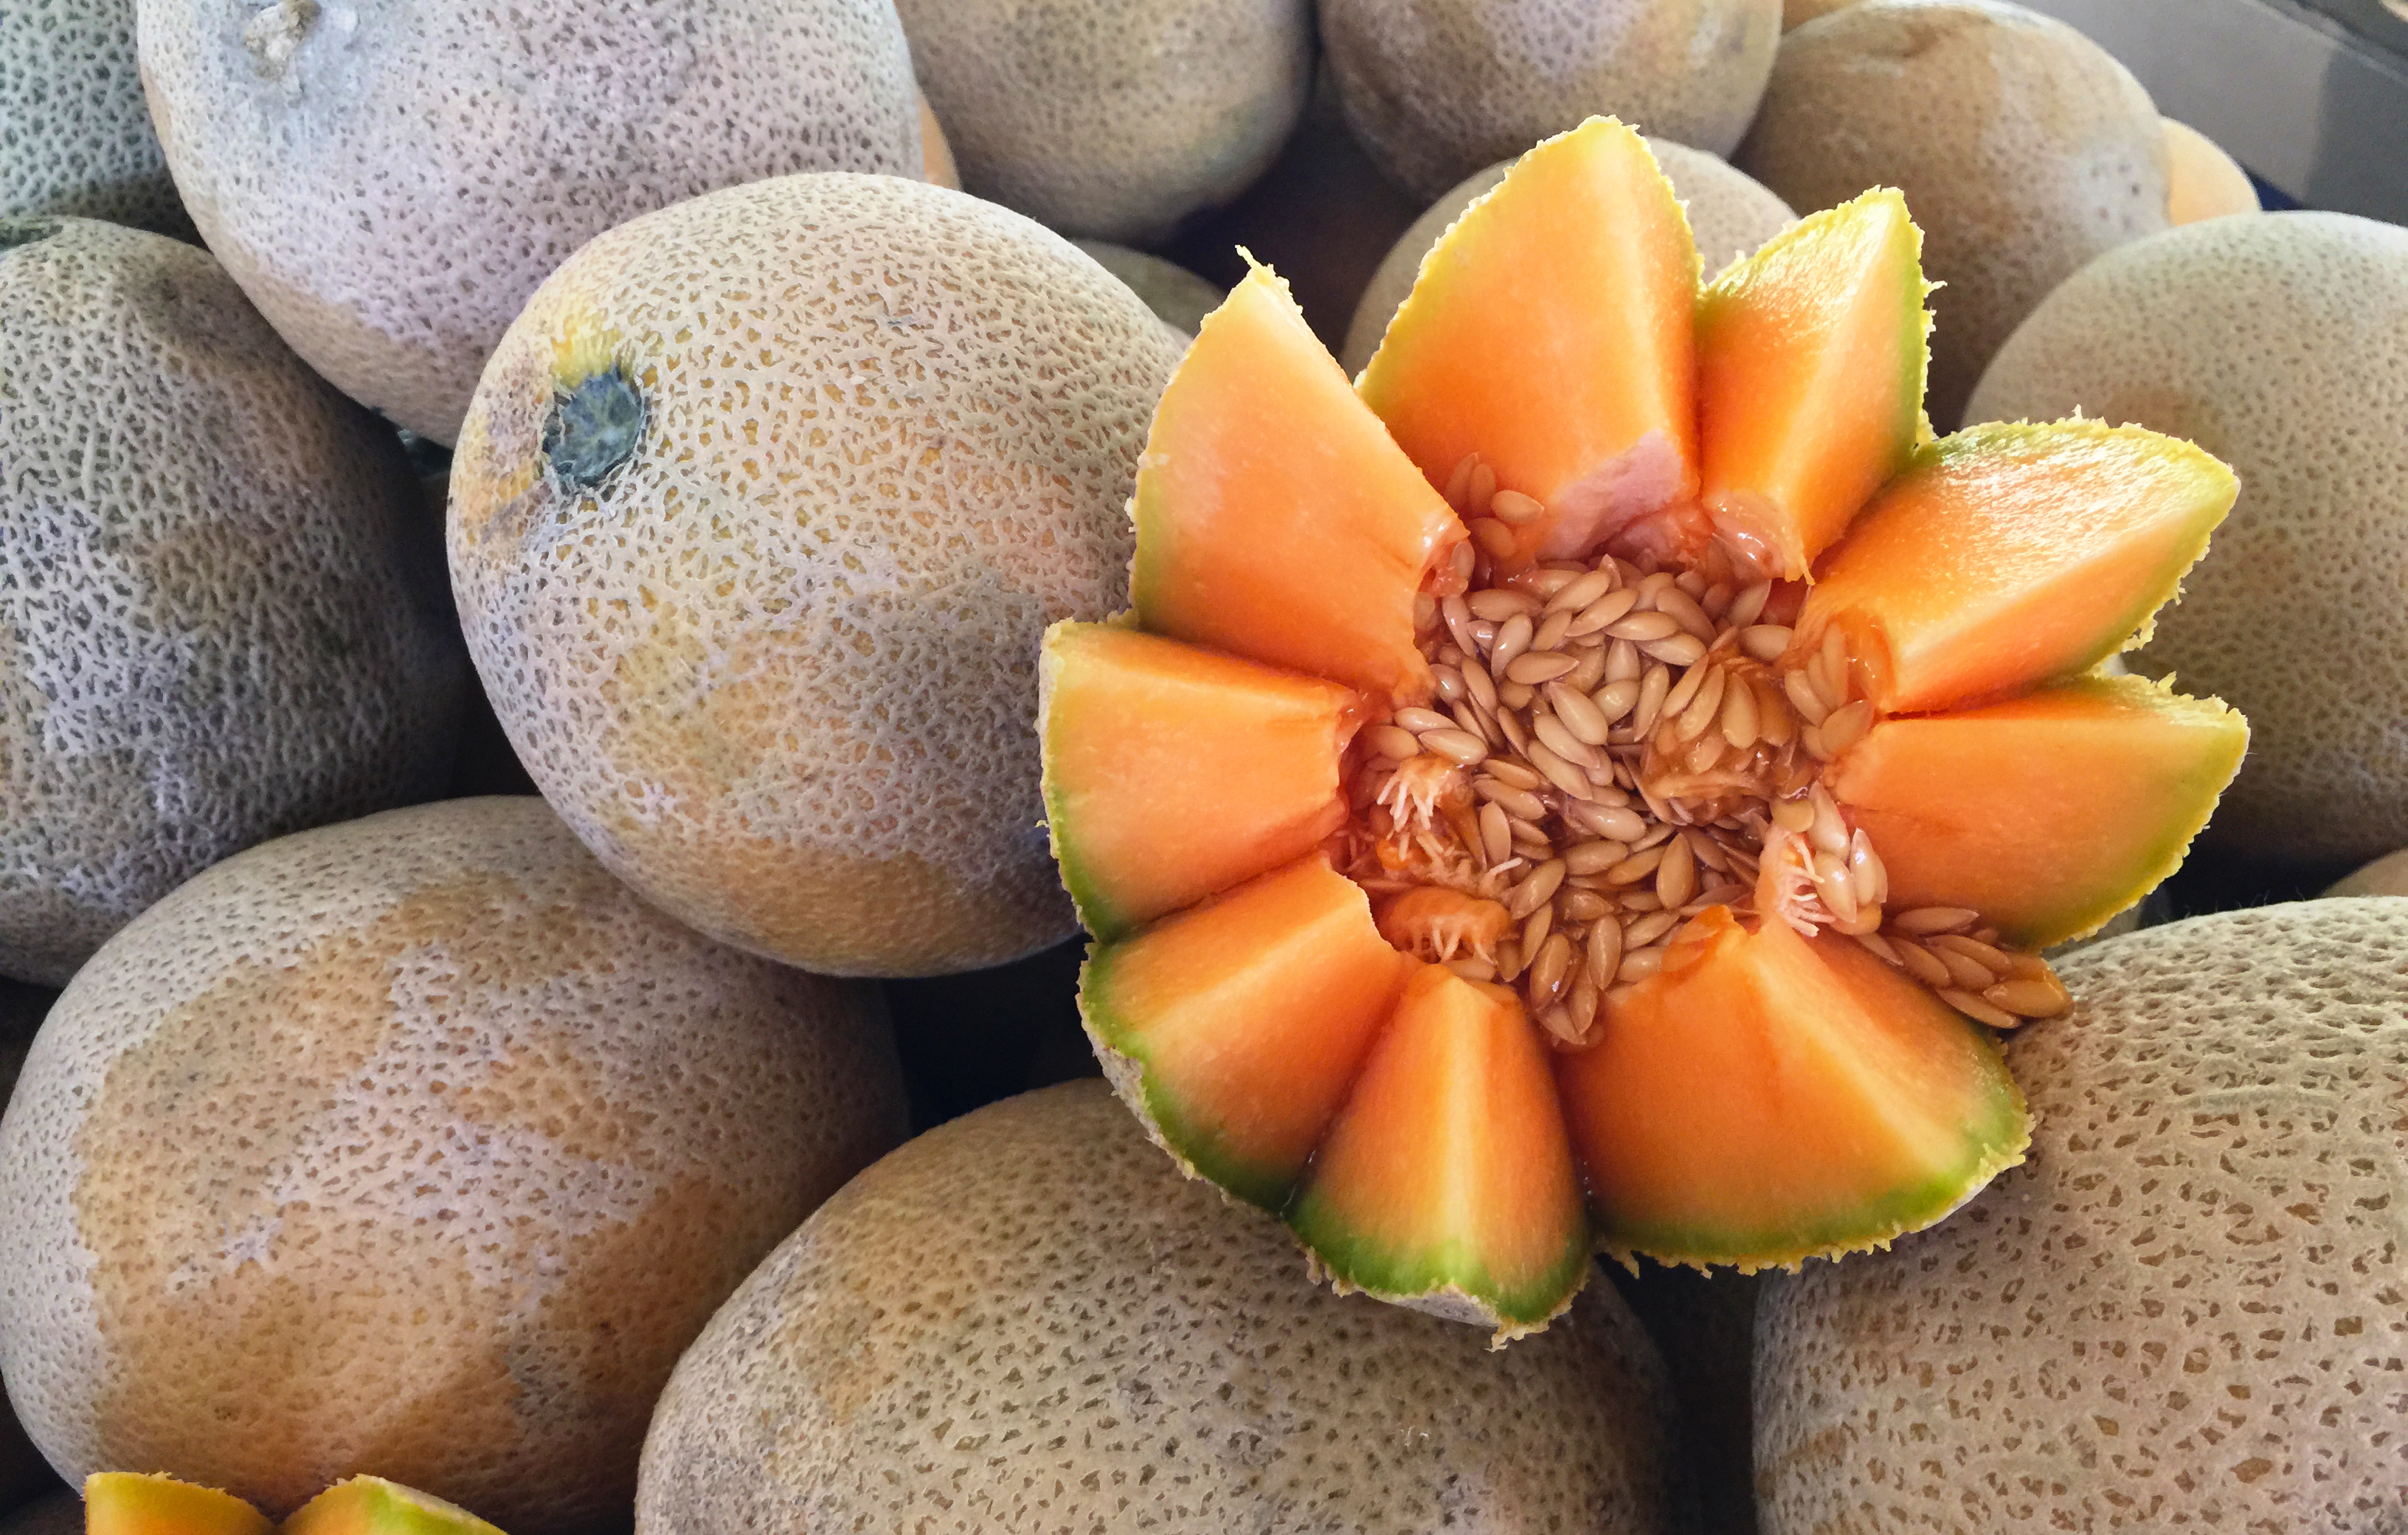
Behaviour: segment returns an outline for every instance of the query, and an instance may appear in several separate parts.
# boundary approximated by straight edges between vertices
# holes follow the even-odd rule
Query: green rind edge
[[[1089,933],[1109,941],[1125,937],[1136,926],[1125,911],[1110,899],[1085,857],[1068,808],[1066,790],[1058,776],[1055,745],[1056,716],[1054,704],[1060,673],[1066,663],[1062,643],[1075,631],[1104,627],[1134,628],[1136,617],[1133,611],[1117,614],[1099,624],[1068,620],[1057,621],[1044,631],[1038,662],[1038,731],[1040,746],[1040,796],[1045,811],[1049,842],[1062,885],[1071,897],[1078,919]]]
[[[1377,1247],[1327,1212],[1327,1202],[1309,1188],[1286,1217],[1323,1274],[1341,1294],[1356,1290],[1385,1301],[1408,1304],[1444,1298],[1474,1312],[1504,1340],[1541,1329],[1568,1308],[1586,1279],[1592,1245],[1585,1223],[1576,1213],[1565,1250],[1555,1263],[1530,1284],[1516,1289],[1498,1285],[1487,1266],[1461,1240],[1450,1240],[1416,1255]]]

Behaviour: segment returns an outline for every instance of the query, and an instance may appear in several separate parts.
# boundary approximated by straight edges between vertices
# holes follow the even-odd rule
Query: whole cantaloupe
[[[2401,599],[2408,587],[2408,229],[2343,214],[2281,213],[2189,224],[2106,255],[2053,293],[2000,352],[1971,400],[1977,419],[2053,419],[2075,411],[2188,438],[2233,466],[2242,482],[2238,504],[2134,661],[2142,670],[2176,673],[2188,692],[2217,695],[2250,716],[2251,751],[2206,834],[2209,844],[2270,860],[2351,863],[2408,843],[2408,619]]]
[[[1708,280],[1733,257],[1752,252],[1795,220],[1793,210],[1767,189],[1714,155],[1658,137],[1647,140],[1665,176],[1682,200]],[[1469,205],[1500,182],[1512,161],[1493,165],[1455,186],[1435,203],[1398,239],[1373,276],[1355,309],[1340,359],[1350,374],[1360,373],[1377,349],[1393,316],[1412,289],[1424,256]]]
[[[1312,78],[1313,17],[1305,0],[896,0],[920,84],[947,129],[966,189],[1069,234],[1125,243],[1149,244],[1166,237],[1188,214],[1228,202],[1260,176],[1297,122]]]
[[[1277,1224],[1179,1176],[1099,1081],[1029,1093],[947,1124],[885,1158],[829,1202],[750,1277],[679,1364],[645,1442],[637,1535],[719,1535],[799,1529],[1151,1530],[1160,1535],[1218,1535],[1236,1530],[1651,1531],[1667,1528],[1666,1400],[1660,1362],[1611,1285],[1597,1284],[1544,1334],[1492,1355],[1484,1330],[1315,1287]]]
[[[2148,94],[2122,65],[2068,24],[1998,0],[1863,0],[1802,25],[1784,37],[1756,122],[1734,162],[1803,214],[1831,207],[1878,184],[1901,189],[1923,233],[1923,272],[1935,282],[1928,411],[1941,430],[1986,418],[1964,409],[1983,368],[2021,320],[2056,286],[2101,251],[2168,226],[2165,136]]]
[[[2408,1003],[2400,976],[2408,903],[2359,898],[2260,908],[2156,927],[2084,951],[2063,964],[2075,1012],[2013,1035],[2007,1052],[2036,1122],[2030,1156],[1945,1223],[1892,1247],[1777,1280],[1765,1298],[1757,1330],[1756,1462],[1763,1535],[1963,1529],[1999,1534],[2113,1528],[2386,1532],[2408,1526],[2408,1281],[2401,1224],[2408,1197]]]
[[[134,1465],[226,1488],[279,1517],[338,1478],[370,1470],[478,1510],[515,1535],[578,1529],[624,1513],[650,1407],[681,1350],[752,1267],[822,1199],[902,1136],[900,1074],[876,995],[713,945],[643,905],[595,862],[538,798],[447,801],[283,839],[227,861],[185,885],[119,935],[68,987],[36,1041],[0,1134],[0,1366],[32,1437],[69,1480]]]
[[[1781,35],[1782,0],[1321,0],[1321,26],[1349,123],[1383,172],[1426,202],[1488,165],[1596,115],[1615,115],[1641,131],[1727,155],[1738,144],[1758,105]]]
[[[337,386],[405,427],[452,443],[486,356],[540,280],[590,238],[637,215],[715,188],[795,172],[846,169],[918,176],[924,164],[908,45],[889,0],[704,0],[678,6],[578,0],[504,7],[469,0],[358,5],[137,0],[141,63],[168,160],[200,233],[292,347]]]
[[[503,725],[539,788],[605,863],[663,909],[723,940],[831,974],[925,974],[996,965],[1058,941],[1075,927],[1042,828],[1034,719],[1038,639],[1054,620],[1100,617],[1124,606],[1133,537],[1125,509],[1154,406],[1179,355],[1178,343],[1135,294],[1062,238],[998,206],[914,180],[826,174],[732,188],[634,222],[595,241],[547,281],[503,341],[481,385],[452,471],[451,560],[469,646]]]
[[[1204,317],[1219,307],[1226,295],[1225,291],[1187,269],[1163,258],[1107,242],[1082,239],[1073,242],[1138,295],[1161,321],[1180,333],[1182,343],[1195,337]]]
[[[81,215],[179,236],[192,232],[150,121],[136,61],[134,0],[10,0],[0,11],[0,218],[41,214]]]
[[[326,385],[286,348],[208,251],[87,219],[0,221],[0,975],[59,985],[116,929],[200,868],[265,839],[426,796],[443,784],[467,678],[432,524],[394,434]]]
[[[2390,897],[2408,896],[2408,850],[2400,850],[2374,859],[2321,892],[2324,897]]]
[[[2170,118],[2162,121],[2168,154],[2169,222],[2176,226],[2211,218],[2262,210],[2258,195],[2245,170],[2218,145],[2194,128]]]

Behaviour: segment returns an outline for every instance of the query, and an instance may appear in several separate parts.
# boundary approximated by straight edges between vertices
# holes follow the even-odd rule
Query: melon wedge
[[[2089,933],[2143,897],[2174,869],[2239,767],[2249,739],[2246,723],[2217,700],[2190,698],[2138,677],[2090,677],[1979,709],[1882,722],[1835,763],[1827,783],[1852,821],[1883,851],[1892,906],[1974,908],[2014,945],[2038,949]]]
[[[1343,373],[1312,335],[1283,281],[1256,265],[1204,324],[1159,403],[1135,488],[1136,551],[1131,596],[1142,629],[1338,681],[1386,701],[1419,703],[1430,696],[1428,667],[1414,643],[1414,597],[1436,581],[1465,530],[1447,505],[1355,396]]]
[[[1920,236],[1896,190],[1877,190],[1809,217],[1721,275],[1700,296],[1698,311],[1702,498],[1718,532],[1767,576],[1799,581],[1881,486],[1904,467],[1926,426],[1922,411],[1929,322],[1920,262]]]
[[[1836,624],[1864,667],[1869,696],[1885,713],[1919,712],[1971,702],[2086,672],[2107,656],[2144,638],[2151,615],[2170,598],[2235,500],[2238,482],[2226,466],[2189,443],[2137,428],[2075,422],[1976,425],[1931,444],[1868,507],[1845,541],[1821,566],[1796,631],[1800,651],[1811,651]]]
[[[1279,1212],[1352,1085],[1414,963],[1381,939],[1363,891],[1316,855],[1248,883],[1124,942],[1097,945],[1081,971],[1081,997],[1085,1025],[1116,1087],[1182,1165],[1244,1200]]]
[[[1112,624],[1063,624],[1047,632],[1039,660],[1043,796],[1063,878],[1089,931],[1109,940],[1306,854],[1345,824],[1340,760],[1366,710],[1363,699],[1350,689]]]
[[[334,1485],[286,1519],[278,1535],[503,1535],[494,1526],[439,1498],[374,1476],[363,1475]]]
[[[1469,209],[1425,257],[1417,281],[1356,385],[1360,394],[1433,484],[1447,485],[1458,464],[1477,452],[1505,487],[1541,502],[1544,514],[1519,528],[1509,564],[1588,551],[1697,492],[1694,318],[1699,266],[1684,211],[1641,137],[1618,121],[1596,118],[1526,152],[1503,182]]]
[[[268,1535],[272,1523],[247,1500],[226,1492],[183,1482],[162,1474],[103,1471],[87,1477],[83,1490],[87,1535]]]
[[[2023,1100],[1994,1041],[1923,987],[1843,937],[1803,938],[1778,921],[1750,932],[1719,908],[1698,924],[1701,931],[1617,1010],[1596,1049],[1563,1057],[1559,1071],[1571,1139],[1585,1171],[1600,1244],[1616,1255],[1671,1255],[1680,1262],[1757,1268],[1885,1241],[1938,1220],[2024,1153],[2029,1135]]]
[[[1510,990],[1465,982],[1441,966],[1415,970],[1343,1111],[1322,1144],[1290,1221],[1340,1289],[1357,1289],[1496,1327],[1501,1341],[1541,1327],[1568,1304],[1588,1261],[1587,1226],[1544,1043]]]

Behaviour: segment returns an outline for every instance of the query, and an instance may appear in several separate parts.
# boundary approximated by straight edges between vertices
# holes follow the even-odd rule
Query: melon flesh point
[[[279,1535],[503,1535],[494,1526],[441,1499],[375,1476],[363,1475],[334,1485],[296,1511],[280,1527]]]
[[[83,1486],[86,1535],[267,1535],[272,1523],[251,1504],[233,1494],[158,1474],[104,1471],[88,1476]]]

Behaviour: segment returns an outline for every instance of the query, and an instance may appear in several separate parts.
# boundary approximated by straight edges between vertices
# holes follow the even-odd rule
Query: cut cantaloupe
[[[1797,629],[1799,650],[1811,650],[1833,624],[1846,632],[1874,704],[1885,712],[1915,712],[1950,707],[2080,674],[2144,634],[2152,614],[2170,599],[2236,498],[2237,482],[2229,468],[2195,446],[2138,428],[2078,421],[2042,425],[1997,423],[1971,427],[1928,445],[1881,494],[1819,570]]]
[[[1827,782],[1836,799],[1884,854],[1891,903],[1901,908],[1953,907],[1976,909],[2014,944],[2035,950],[2089,933],[2148,893],[2179,865],[2215,796],[2237,770],[2249,739],[2246,723],[2218,701],[2191,698],[2138,677],[2092,677],[1975,710],[1883,721],[1835,763]]]
[[[1242,1198],[1279,1211],[1345,1097],[1413,963],[1382,940],[1362,890],[1316,855],[1254,881],[1124,942],[1096,946],[1081,973],[1082,1005],[1089,1031],[1123,1094],[1141,1103],[1157,1133],[1192,1169]]]
[[[1058,624],[1045,638],[1039,661],[1040,712],[1045,720],[1042,791],[1064,880],[1089,931],[1109,940],[1305,854],[1345,824],[1340,760],[1365,710],[1353,690],[1112,624]]]
[[[1512,992],[1462,980],[1441,966],[1425,965],[1412,974],[1344,1110],[1321,1146],[1291,1220],[1339,1286],[1466,1314],[1512,1336],[1542,1326],[1567,1304],[1589,1255],[1581,1193],[1554,1087],[1547,1048]]]
[[[1615,1254],[1678,1254],[1684,1261],[1760,1267],[1886,1239],[1931,1223],[2021,1155],[2029,1137],[2023,1103],[1995,1043],[1923,987],[1841,936],[1803,938],[1777,920],[1751,933],[1719,908],[1614,1014],[1595,1049],[1564,1057],[1559,1069],[1570,1133],[1588,1174],[1600,1242]]]
[[[503,1535],[494,1526],[441,1499],[375,1476],[363,1475],[334,1485],[293,1513],[280,1528],[278,1535]]]
[[[83,1490],[87,1535],[268,1535],[272,1523],[250,1502],[230,1493],[185,1482],[162,1474],[102,1471],[87,1477]]]
[[[1785,580],[1805,579],[1816,556],[1839,538],[1856,511],[1903,466],[1926,427],[1922,412],[1929,321],[1920,265],[1920,236],[1896,191],[1877,190],[1806,219],[1721,275],[1700,296],[1698,312],[1702,498],[1718,532],[1765,574]]]
[[[1356,400],[1342,372],[1312,335],[1283,282],[1257,265],[1205,323],[1158,406],[1132,503],[1140,538],[1130,588],[1139,623],[1146,630],[1336,681],[1386,701],[1419,702],[1429,696],[1428,667],[1414,643],[1414,600],[1466,534],[1448,506]]]
[[[1509,565],[1587,551],[1697,491],[1694,318],[1699,265],[1681,206],[1640,135],[1616,121],[1596,118],[1524,153],[1503,183],[1470,207],[1425,258],[1416,283],[1357,383],[1357,391],[1434,485],[1445,485],[1467,456],[1478,452],[1503,486],[1541,503],[1543,514],[1516,527]]]

